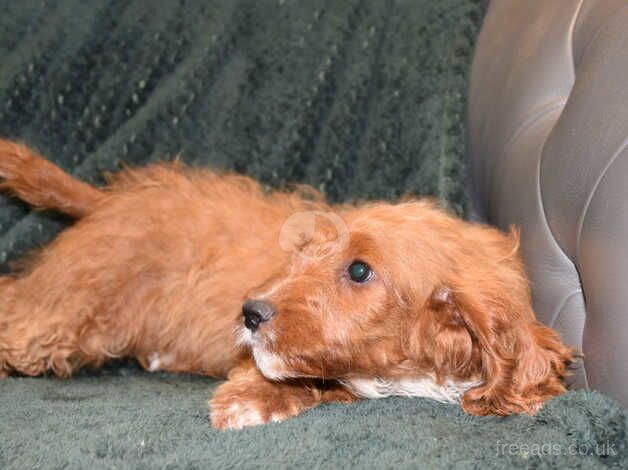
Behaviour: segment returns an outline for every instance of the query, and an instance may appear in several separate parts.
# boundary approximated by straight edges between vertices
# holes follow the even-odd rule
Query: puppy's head
[[[304,237],[296,224],[287,231],[297,251],[283,270],[251,292],[243,308],[242,340],[249,345],[259,368],[268,378],[276,380],[298,377],[332,378],[346,381],[370,379],[400,380],[430,378],[437,384],[474,383],[461,398],[463,408],[475,414],[508,414],[518,412],[533,412],[548,398],[564,391],[561,379],[572,355],[553,331],[537,323],[531,308],[527,282],[517,253],[518,240],[515,235],[508,237],[493,229],[469,224],[449,216],[425,201],[393,205],[377,204],[347,211],[341,215],[319,216],[322,221]]]

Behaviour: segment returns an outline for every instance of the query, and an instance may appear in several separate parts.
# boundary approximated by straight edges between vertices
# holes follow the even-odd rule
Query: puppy
[[[98,367],[111,358],[132,356],[147,370],[164,370],[227,378],[210,401],[212,425],[223,430],[287,419],[321,403],[398,395],[427,397],[457,404],[473,415],[535,413],[546,400],[565,391],[562,379],[575,351],[563,344],[557,334],[534,319],[528,283],[518,252],[518,235],[456,219],[425,200],[332,207],[307,187],[294,192],[267,191],[247,177],[188,168],[176,163],[129,169],[110,177],[107,187],[97,188],[76,180],[22,145],[0,140],[0,173],[3,188],[38,208],[56,210],[75,218],[77,222],[25,263],[20,271],[0,279],[0,376],[17,373],[35,376],[49,371],[66,378],[82,366]]]

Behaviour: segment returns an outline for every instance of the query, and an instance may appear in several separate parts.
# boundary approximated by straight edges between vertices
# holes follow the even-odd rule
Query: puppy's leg
[[[33,376],[50,371],[61,377],[67,377],[84,365],[99,366],[109,358],[123,355],[129,344],[128,332],[117,317],[108,318],[103,315],[97,315],[99,305],[89,296],[89,292],[60,292],[57,296],[41,280],[36,273],[22,278],[0,277],[0,379],[12,372]]]
[[[9,190],[21,199],[39,208],[56,210],[76,218],[80,218],[92,212],[95,205],[102,197],[103,193],[98,189],[71,176],[27,147],[7,140],[0,139],[0,176],[3,180],[0,184],[0,190]]]
[[[259,371],[251,360],[248,360],[232,370],[227,381],[218,388],[210,402],[211,419],[214,427],[220,429],[239,429],[243,427],[282,421],[299,414],[322,403],[335,401],[349,403],[359,398],[335,382],[323,384],[307,379],[282,382],[276,382],[266,379]]]

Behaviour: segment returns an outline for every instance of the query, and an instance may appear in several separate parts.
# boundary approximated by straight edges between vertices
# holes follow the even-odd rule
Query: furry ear
[[[478,381],[480,385],[465,392],[460,403],[464,410],[474,415],[506,415],[518,413],[535,414],[545,401],[566,391],[562,381],[567,374],[566,366],[573,360],[574,350],[564,345],[555,331],[540,324],[535,318],[526,292],[508,292],[507,298],[496,298],[497,291],[466,290],[439,285],[429,296],[406,344],[406,353],[416,361],[418,368],[434,371],[438,381],[450,378]]]
[[[412,325],[408,326],[407,331],[413,332],[407,337],[406,351],[407,355],[412,358],[420,369],[434,372],[438,381],[453,377],[467,378],[472,375],[477,375],[479,370],[477,366],[480,364],[479,350],[476,339],[465,323],[465,319],[463,313],[454,301],[453,293],[448,287],[440,286],[433,290],[432,294],[428,298],[419,316]]]
[[[562,380],[567,373],[566,367],[573,359],[574,351],[562,343],[557,333],[536,321],[528,299],[517,298],[513,292],[508,293],[512,298],[493,298],[490,293],[477,291],[466,293],[450,290],[445,295],[441,293],[436,298],[445,298],[445,303],[439,307],[451,321],[452,314],[446,312],[455,312],[453,318],[465,327],[476,352],[476,368],[483,384],[467,391],[462,398],[462,408],[471,414],[482,415],[492,414],[503,415],[518,413],[535,414],[546,400],[566,391]]]

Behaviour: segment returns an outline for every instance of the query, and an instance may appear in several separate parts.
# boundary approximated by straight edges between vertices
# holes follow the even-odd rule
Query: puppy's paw
[[[299,414],[301,410],[299,407],[294,405],[288,408],[276,404],[272,405],[261,400],[250,397],[245,398],[236,396],[218,396],[210,401],[210,415],[213,427],[223,430],[230,429],[241,429],[246,426],[254,426],[264,424],[271,422],[280,422]]]
[[[274,422],[280,422],[297,415],[306,409],[313,407],[321,401],[321,393],[304,385],[293,383],[272,382],[265,378],[255,369],[247,369],[232,375],[229,380],[218,388],[209,403],[212,425],[218,429],[240,429],[246,426],[252,426]]]

